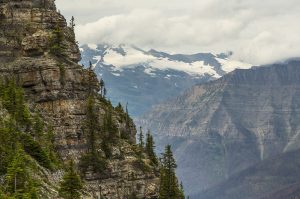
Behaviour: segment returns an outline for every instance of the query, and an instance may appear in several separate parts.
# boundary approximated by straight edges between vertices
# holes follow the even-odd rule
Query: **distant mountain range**
[[[267,159],[298,148],[300,144],[300,60],[290,60],[286,62],[244,70],[238,69],[216,80],[197,85],[178,97],[156,106],[142,117],[138,123],[146,129],[151,129],[155,134],[158,147],[171,143],[174,149],[178,164],[178,173],[185,185],[187,193],[199,197],[201,191],[208,189],[212,190],[209,195],[201,197],[206,199],[219,198],[241,199],[245,197],[230,197],[230,192],[234,192],[234,188],[226,189],[226,183],[217,191],[221,195],[215,195],[214,186],[256,164]],[[279,180],[283,183],[279,188],[284,188],[283,180],[289,185],[294,182],[288,177]],[[254,193],[247,193],[250,198],[257,199]],[[255,191],[255,187],[251,189],[242,191]],[[299,161],[292,164],[292,169]],[[224,197],[227,190],[229,197]],[[284,171],[289,173],[288,169]]]
[[[146,51],[137,47],[125,45],[114,46],[106,44],[100,44],[98,45],[84,45],[80,47],[82,58],[81,63],[87,67],[91,61],[99,78],[103,78],[107,84],[108,96],[114,104],[120,102],[124,105],[128,103],[130,113],[135,117],[139,116],[147,111],[154,105],[179,95],[184,91],[196,84],[219,78],[225,74],[232,71],[237,68],[251,68],[250,64],[240,62],[230,59],[231,53],[223,54],[200,53],[191,55],[177,54],[170,54],[153,50]]]
[[[191,196],[191,198],[202,199],[296,199],[300,197],[300,149],[295,151],[287,152],[272,158],[267,159],[245,170],[234,175],[227,180],[210,189],[198,194]]]

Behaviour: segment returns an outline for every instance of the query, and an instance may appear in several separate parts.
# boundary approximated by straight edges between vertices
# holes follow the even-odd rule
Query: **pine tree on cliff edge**
[[[141,150],[144,150],[144,145],[145,145],[144,141],[144,137],[142,129],[142,127],[140,127],[139,140],[139,146]]]
[[[171,150],[171,146],[170,145],[166,146],[165,151],[163,155],[161,160],[160,177],[160,182],[159,199],[185,199],[183,191],[180,186],[179,187],[177,176],[176,178],[175,170],[177,166]]]
[[[146,141],[145,150],[150,159],[152,164],[157,165],[158,165],[158,161],[156,155],[154,151],[155,149],[155,145],[153,137],[151,134],[150,130],[149,129],[146,135]]]

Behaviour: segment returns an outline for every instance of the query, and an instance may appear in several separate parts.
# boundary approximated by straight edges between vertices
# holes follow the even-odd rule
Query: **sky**
[[[219,53],[232,51],[234,59],[257,65],[271,63],[294,57],[300,57],[300,0],[186,0],[56,0],[57,7],[69,20],[71,16],[75,16],[76,26],[76,37],[80,44],[93,44],[102,43],[135,45],[146,50],[153,49],[174,53],[193,53],[206,52]]]

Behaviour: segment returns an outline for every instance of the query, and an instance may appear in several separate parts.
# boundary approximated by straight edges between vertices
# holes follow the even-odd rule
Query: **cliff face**
[[[97,93],[99,89],[99,83],[93,72],[84,69],[76,63],[80,60],[80,54],[72,27],[68,27],[64,17],[56,11],[54,0],[0,0],[0,75],[4,80],[14,77],[19,85],[24,88],[26,97],[31,108],[39,111],[46,122],[53,127],[55,135],[55,143],[59,154],[63,160],[74,159],[77,163],[80,157],[88,151],[88,136],[84,126],[87,119],[87,100],[90,93]],[[117,127],[117,133],[126,132],[128,139],[123,141],[120,137],[116,146],[112,146],[112,156],[108,161],[104,176],[98,176],[91,172],[85,173],[87,196],[95,196],[100,193],[107,198],[122,198],[133,190],[140,197],[155,198],[156,194],[158,181],[156,169],[152,167],[146,172],[139,168],[134,168],[134,163],[137,159],[134,150],[135,137],[136,131],[133,123],[125,124],[121,114],[113,109],[112,118]],[[111,105],[96,96],[96,113],[100,123]],[[58,197],[49,195],[49,199]],[[105,142],[105,140],[98,140],[98,142]]]
[[[190,193],[202,189],[208,188],[236,173],[262,160],[298,147],[300,128],[299,122],[300,90],[300,61],[290,61],[286,63],[244,70],[236,70],[220,79],[206,84],[198,85],[183,95],[172,101],[154,108],[152,112],[141,119],[141,123],[146,127],[157,133],[157,138],[160,143],[170,142],[176,147],[176,154],[179,165],[178,173],[186,183]]]

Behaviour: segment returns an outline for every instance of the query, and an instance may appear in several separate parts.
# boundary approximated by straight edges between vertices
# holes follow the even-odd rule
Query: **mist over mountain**
[[[148,111],[152,106],[170,98],[173,98],[183,93],[182,92],[196,84],[205,82],[219,78],[225,74],[232,71],[237,68],[251,68],[250,64],[235,61],[230,58],[231,53],[223,54],[200,53],[191,55],[179,54],[171,54],[154,50],[146,51],[134,46],[123,45],[115,46],[107,44],[101,44],[97,45],[84,45],[80,48],[82,56],[82,64],[88,67],[90,60],[92,63],[95,71],[99,78],[103,78],[107,84],[108,96],[114,104],[120,102],[125,106],[128,102],[129,112],[136,117]]]
[[[203,199],[251,199],[293,199],[300,196],[300,157],[299,150],[288,152],[265,160],[245,170],[234,175],[227,180],[210,189],[191,196],[192,198]]]
[[[140,119],[140,124],[146,129],[151,129],[156,135],[158,147],[169,143],[173,145],[178,163],[178,174],[186,185],[188,194],[194,194],[214,186],[233,175],[242,171],[266,159],[299,147],[300,119],[300,60],[290,60],[282,63],[244,70],[237,69],[217,80],[197,85],[180,96],[174,99],[158,105]]]

